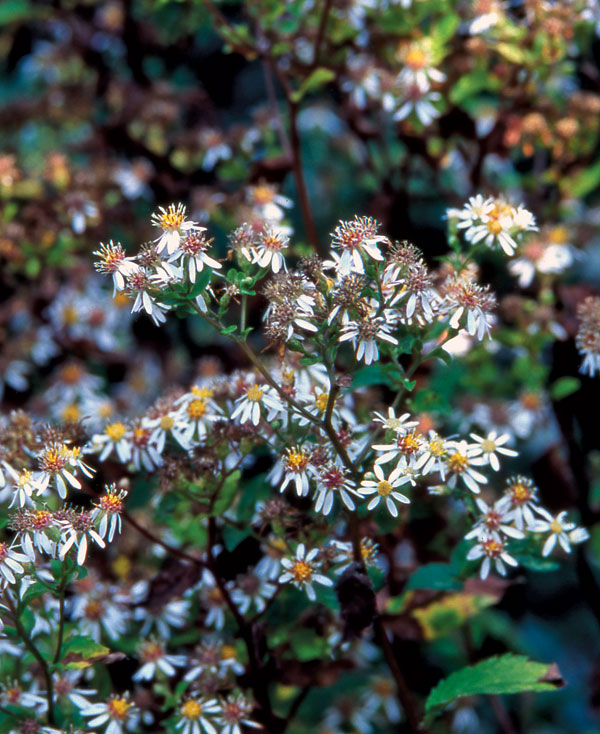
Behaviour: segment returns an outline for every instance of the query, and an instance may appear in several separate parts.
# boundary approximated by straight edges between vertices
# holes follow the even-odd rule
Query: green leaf
[[[458,698],[483,694],[491,695],[512,694],[528,691],[538,692],[555,690],[565,684],[556,665],[534,662],[521,655],[507,654],[490,658],[472,666],[466,667],[452,674],[438,684],[430,693],[425,706],[427,720],[434,718],[445,706]]]
[[[70,669],[80,669],[88,667],[93,663],[96,658],[101,658],[110,653],[109,648],[99,644],[89,637],[79,635],[72,638],[63,644],[61,664]]]
[[[231,325],[221,330],[221,334],[226,335],[234,334],[237,329],[237,325]]]
[[[550,392],[551,398],[556,401],[560,400],[576,392],[580,388],[581,384],[580,380],[577,377],[567,376],[558,379],[551,385]]]
[[[542,557],[531,553],[515,553],[514,556],[521,566],[535,572],[547,572],[559,570],[561,563],[555,559]]]
[[[211,515],[216,516],[222,515],[230,506],[233,502],[239,487],[239,482],[241,475],[241,471],[237,470],[228,476],[219,492],[217,497],[212,506]]]
[[[593,165],[587,167],[571,178],[566,178],[561,181],[561,188],[569,192],[569,195],[575,198],[579,198],[584,197],[596,189],[600,184],[600,160]]]
[[[448,564],[438,563],[432,563],[421,567],[411,575],[406,586],[405,590],[423,589],[440,590],[458,590],[462,588],[462,582],[456,577],[455,572],[452,566]]]
[[[335,78],[335,73],[330,69],[319,67],[312,72],[302,83],[298,90],[292,93],[291,97],[294,102],[299,102],[308,92],[315,91],[324,86]]]

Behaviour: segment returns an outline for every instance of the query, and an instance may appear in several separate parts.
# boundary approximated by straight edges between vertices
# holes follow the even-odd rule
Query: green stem
[[[16,629],[24,644],[41,666],[46,683],[46,696],[48,705],[47,720],[51,726],[55,726],[53,678],[47,662],[33,642],[20,620],[17,610],[9,593],[5,593],[4,598],[6,603],[11,612]]]

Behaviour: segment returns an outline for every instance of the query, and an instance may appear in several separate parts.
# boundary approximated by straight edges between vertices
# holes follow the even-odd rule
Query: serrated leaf
[[[448,564],[438,563],[431,563],[421,567],[411,575],[405,588],[407,591],[416,589],[447,590],[451,591],[462,589],[462,582],[458,579],[452,566]]]
[[[556,665],[530,661],[526,656],[507,654],[493,657],[455,672],[439,683],[430,693],[425,706],[426,719],[432,720],[446,705],[459,698],[483,694],[491,695],[512,694],[529,691],[536,692],[556,690],[564,685],[564,681]]]

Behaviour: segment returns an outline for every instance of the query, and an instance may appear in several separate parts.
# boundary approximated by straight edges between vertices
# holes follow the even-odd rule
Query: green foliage
[[[525,692],[538,692],[553,691],[565,684],[554,664],[547,664],[530,661],[524,656],[507,654],[494,657],[455,672],[442,681],[430,692],[425,705],[426,717],[429,721],[440,713],[451,702],[462,697],[486,694],[490,695],[513,694]]]

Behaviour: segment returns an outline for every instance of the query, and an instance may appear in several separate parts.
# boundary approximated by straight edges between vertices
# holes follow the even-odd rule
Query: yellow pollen
[[[192,699],[190,699],[184,703],[181,709],[181,715],[185,718],[192,720],[198,719],[201,716],[203,708],[201,704],[196,701]]]
[[[436,456],[443,456],[446,452],[443,444],[443,440],[440,438],[436,438],[431,440],[429,444],[429,449],[432,454]]]
[[[255,385],[249,389],[246,396],[248,400],[255,402],[259,402],[263,395],[264,391],[257,386],[259,385]]]
[[[329,398],[329,393],[322,393],[315,398],[315,404],[320,411],[323,412],[326,410]]]
[[[550,528],[551,532],[557,534],[563,532],[563,528],[561,524],[558,520],[554,519],[550,524]]]
[[[554,244],[565,244],[569,239],[569,231],[564,227],[557,226],[551,229],[548,234],[548,241]]]
[[[80,381],[83,376],[84,372],[80,366],[75,364],[71,364],[64,367],[61,372],[61,378],[64,383],[74,384]]]
[[[223,645],[221,648],[221,657],[226,660],[236,658],[236,648],[232,645]]]
[[[267,185],[262,185],[258,184],[260,185],[255,186],[252,193],[254,201],[257,205],[264,205],[270,203],[274,200],[275,192],[273,188]]]
[[[486,439],[481,442],[481,447],[484,453],[491,453],[495,451],[496,449],[496,443],[490,439]]]
[[[299,471],[303,470],[306,466],[308,462],[308,458],[306,454],[302,452],[298,451],[290,450],[287,455],[285,460],[287,465],[287,468],[292,471]]]
[[[185,208],[176,208],[172,203],[165,212],[158,215],[157,220],[163,230],[167,230],[174,231],[178,229],[185,220]]]
[[[205,400],[213,396],[214,392],[213,388],[193,386],[191,390],[192,394],[196,397],[201,398]]]
[[[75,422],[79,420],[81,414],[79,409],[77,405],[74,403],[67,406],[63,409],[62,414],[63,421],[67,423],[71,423]]]
[[[109,712],[113,718],[124,720],[127,716],[128,711],[132,704],[123,698],[114,698],[109,700],[108,704],[107,704]]]
[[[145,445],[148,441],[150,437],[150,432],[146,429],[142,427],[134,428],[132,437],[133,441],[136,445]]]
[[[163,416],[160,421],[160,427],[164,430],[169,430],[173,427],[175,422],[173,417],[166,415],[168,416]]]
[[[203,417],[206,413],[206,402],[201,399],[196,399],[191,401],[188,405],[187,410],[188,416],[193,419],[197,419]]]
[[[390,494],[393,490],[392,484],[385,480],[378,482],[377,487],[377,491],[379,495],[384,497]]]
[[[130,301],[129,297],[124,293],[120,291],[117,291],[112,300],[116,307],[123,308],[129,305]]]
[[[123,504],[120,498],[113,494],[109,494],[100,498],[99,507],[107,512],[112,513],[120,512],[123,508]]]
[[[467,456],[459,453],[453,453],[448,459],[448,465],[450,470],[455,473],[463,473],[467,469],[469,464]]]
[[[492,540],[485,541],[481,544],[486,554],[491,557],[496,557],[500,555],[503,549],[503,544],[500,542],[492,539]]]
[[[427,66],[428,62],[427,56],[425,52],[419,48],[413,47],[408,52],[406,55],[405,60],[406,65],[416,70],[421,69]]]
[[[420,442],[419,435],[414,432],[410,432],[403,436],[399,436],[397,442],[398,447],[403,453],[408,454],[414,453],[418,450],[420,446]]]
[[[123,423],[119,422],[114,423],[106,426],[105,433],[111,441],[118,441],[123,438],[126,432],[126,427]]]
[[[62,315],[64,321],[66,325],[73,325],[77,323],[78,319],[78,313],[75,307],[71,304],[67,304],[63,309]]]
[[[312,568],[310,564],[302,560],[297,560],[294,564],[291,570],[294,577],[295,581],[299,582],[303,582],[307,581],[311,578],[312,574]]]
[[[501,232],[503,228],[501,224],[496,220],[490,219],[487,224],[488,231],[492,234],[497,235]]]
[[[509,490],[511,494],[513,503],[516,504],[523,504],[530,500],[531,496],[531,492],[530,488],[525,485],[520,483],[516,483],[511,486]]]

